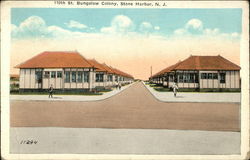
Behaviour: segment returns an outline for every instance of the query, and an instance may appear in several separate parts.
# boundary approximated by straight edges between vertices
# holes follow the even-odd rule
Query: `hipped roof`
[[[86,59],[81,55],[77,52],[63,51],[58,51],[54,52],[49,51],[45,51],[24,62],[16,66],[16,68],[91,68],[92,66],[88,61],[87,59]]]
[[[100,71],[109,73],[114,74],[121,75],[121,76],[133,78],[132,76],[124,72],[109,66],[104,63],[102,64],[98,62],[94,59],[88,60],[85,58],[79,53],[75,51],[74,52],[70,51],[45,51],[20,64],[15,67],[18,68],[67,68],[94,68],[97,70],[95,71]]]
[[[107,69],[103,66],[104,65],[98,62],[94,59],[90,59],[88,60],[91,65],[95,68],[96,68],[96,71],[99,72],[108,72],[108,70],[105,70]]]
[[[216,56],[192,56],[192,55],[186,59],[164,69],[150,77],[150,78],[159,76],[165,73],[178,70],[240,70],[240,67],[221,56],[220,55]]]
[[[237,65],[231,62],[223,57],[219,55],[217,56],[191,56],[185,60],[183,61],[172,70],[240,70],[240,67]]]

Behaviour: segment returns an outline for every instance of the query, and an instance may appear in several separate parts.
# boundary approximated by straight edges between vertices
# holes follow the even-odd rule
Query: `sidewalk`
[[[104,92],[103,95],[53,95],[53,98],[48,98],[48,95],[10,95],[10,100],[14,100],[31,101],[94,101],[103,100],[113,96],[120,93],[121,92],[129,87],[135,83],[133,83],[122,87],[121,90],[117,89],[113,89],[112,91],[108,92]]]
[[[196,154],[203,155],[240,154],[240,132],[229,132],[209,131],[187,130],[171,130],[137,129],[112,129],[90,128],[69,128],[47,127],[10,127],[10,153],[17,154],[50,154],[54,153],[67,154],[168,154],[172,155],[176,154],[181,155],[183,154],[188,155],[194,155]],[[24,145],[19,143],[23,140],[32,140],[38,143],[31,145]]]
[[[163,102],[217,102],[236,103],[240,103],[241,99],[241,93],[215,93],[209,92],[211,93],[187,92],[178,92],[176,97],[175,98],[173,92],[160,92],[155,90],[151,87],[149,85],[145,85],[144,81],[143,83],[144,85],[150,92],[155,98]]]

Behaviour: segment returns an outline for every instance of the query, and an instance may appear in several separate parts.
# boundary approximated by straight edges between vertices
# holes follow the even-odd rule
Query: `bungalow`
[[[161,84],[161,81],[164,86],[171,87],[173,82],[176,82],[179,88],[201,88],[199,89],[206,88],[226,88],[235,89],[240,88],[240,67],[219,55],[217,56],[192,56],[171,66],[163,70],[149,79],[155,83]]]
[[[110,67],[113,71],[115,74],[115,80],[116,82],[120,82],[122,84],[131,83],[133,79],[134,78],[130,75],[116,68]]]
[[[115,86],[115,78],[116,74],[115,73],[112,69],[111,67],[104,63],[102,64],[105,69],[107,72],[107,83],[106,81],[107,86]]]
[[[95,73],[95,82],[96,87],[110,87],[115,85],[115,82],[121,82],[122,84],[126,83],[130,80],[131,83],[133,79],[133,77],[132,76],[126,73],[112,67],[108,66],[104,63],[105,64],[102,64],[98,62],[94,59],[89,60],[89,61],[94,68],[96,68]]]
[[[70,90],[91,90],[98,86],[105,86],[104,82],[105,76],[108,72],[103,65],[94,60],[88,60],[81,55],[77,52],[51,52],[47,51],[41,53],[34,57],[15,67],[20,69],[20,81],[19,90],[22,91],[35,90],[39,90],[48,89],[52,84],[55,89]]]
[[[15,85],[18,85],[19,83],[19,75],[17,74],[11,74],[10,77],[10,84],[13,85],[11,84]]]
[[[94,59],[89,59],[91,60],[88,60],[93,67],[96,68],[95,73],[95,86],[98,87],[104,87],[106,86],[107,76],[107,71],[103,66],[103,65],[98,62]]]

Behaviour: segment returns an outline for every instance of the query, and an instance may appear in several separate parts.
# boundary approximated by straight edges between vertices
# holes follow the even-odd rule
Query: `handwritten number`
[[[39,142],[35,140],[23,140],[19,143],[22,144],[29,144],[27,145],[37,144]]]

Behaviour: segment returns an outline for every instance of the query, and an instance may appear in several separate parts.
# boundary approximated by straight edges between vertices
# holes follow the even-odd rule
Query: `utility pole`
[[[152,65],[150,68],[150,77],[152,77]]]

